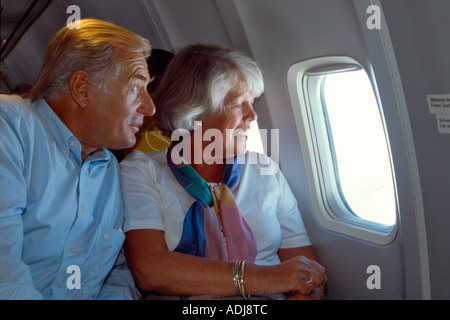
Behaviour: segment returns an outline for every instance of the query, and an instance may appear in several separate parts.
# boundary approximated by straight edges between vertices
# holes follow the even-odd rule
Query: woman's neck
[[[219,183],[222,181],[222,172],[225,164],[217,164],[219,163],[207,164],[204,163],[200,164],[191,164],[192,168],[206,181],[208,182]]]
[[[208,157],[209,153],[205,153],[205,149],[209,144],[211,142],[204,141],[201,139],[195,139],[194,132],[191,132],[190,141],[191,145],[191,149],[190,149],[193,154],[191,166],[205,181],[215,183],[220,183],[222,179],[222,172],[224,167],[224,163],[219,163],[226,160],[219,161],[219,156],[217,159],[210,157]],[[194,145],[197,143],[198,145]]]

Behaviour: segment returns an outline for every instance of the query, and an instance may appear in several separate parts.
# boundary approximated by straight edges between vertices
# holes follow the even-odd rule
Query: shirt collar
[[[72,153],[81,165],[81,145],[79,141],[61,120],[43,98],[35,102],[36,111],[39,117],[44,124],[46,128],[55,140],[60,152],[62,153],[66,161],[68,160],[70,151]],[[98,162],[108,162],[111,158],[112,154],[105,148],[103,148],[90,155],[86,160]]]

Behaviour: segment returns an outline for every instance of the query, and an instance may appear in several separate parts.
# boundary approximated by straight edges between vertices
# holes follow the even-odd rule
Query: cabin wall
[[[449,35],[450,27],[450,2],[446,0],[418,1],[387,1],[383,0],[382,4],[392,40],[402,81],[408,109],[417,157],[425,216],[431,284],[431,299],[450,299],[450,253],[450,243],[448,234],[450,226],[450,134],[439,133],[435,114],[430,114],[426,95],[431,94],[450,94],[450,39]]]

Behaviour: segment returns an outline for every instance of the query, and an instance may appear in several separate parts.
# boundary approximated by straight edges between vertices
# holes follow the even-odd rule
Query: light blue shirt
[[[95,152],[82,163],[80,143],[43,99],[35,102],[15,96],[1,95],[0,105],[0,299],[135,299],[135,285],[121,252],[124,236],[122,231],[123,217],[123,201],[119,183],[119,166],[114,156],[106,148]]]

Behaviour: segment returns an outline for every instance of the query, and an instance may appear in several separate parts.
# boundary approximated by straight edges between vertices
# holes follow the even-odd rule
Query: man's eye
[[[134,85],[132,89],[133,93],[137,94],[138,93],[140,88],[139,87],[138,85]]]

